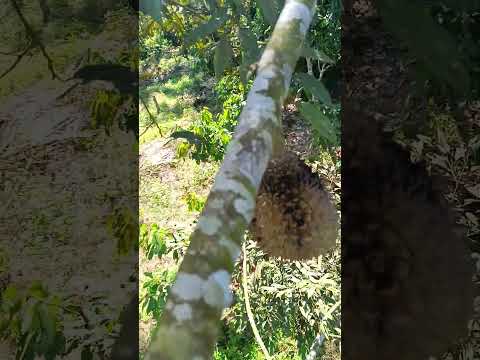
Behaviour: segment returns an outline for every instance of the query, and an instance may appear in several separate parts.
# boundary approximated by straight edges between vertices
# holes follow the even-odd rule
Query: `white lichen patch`
[[[253,187],[258,188],[260,184],[262,178],[258,176],[259,171],[255,172],[249,170],[254,167],[256,171],[260,166],[260,164],[248,164],[244,163],[239,169],[240,172],[244,178],[248,179],[249,182]],[[268,149],[269,152],[271,152],[271,149]],[[264,162],[266,165],[266,160]]]
[[[300,20],[300,30],[303,36],[307,31],[311,21],[313,14],[312,10],[304,4],[297,1],[291,0],[287,1],[277,21],[276,26],[285,26],[289,25],[292,21],[296,20]]]
[[[247,122],[249,127],[257,128],[261,122],[270,119],[275,119],[276,103],[272,97],[257,92],[250,102],[244,109],[242,115],[243,119]]]
[[[246,198],[237,198],[234,202],[234,206],[237,212],[241,214],[243,216],[247,223],[249,223],[253,217],[253,212],[255,204],[255,203],[251,196],[250,196]]]
[[[205,282],[200,276],[194,274],[178,273],[176,281],[171,290],[174,295],[183,300],[186,301],[198,300],[202,297],[203,289]]]
[[[218,270],[209,276],[208,280],[206,281],[204,295],[203,297],[205,302],[209,305],[213,307],[222,308],[229,307],[233,300],[233,298],[229,287],[231,275],[225,270]]]
[[[229,288],[231,275],[225,270],[218,270],[209,276],[207,280],[203,280],[201,276],[183,273],[179,273],[176,281],[171,290],[173,294],[183,301],[196,301],[202,298],[208,305],[222,309],[230,305],[232,301],[232,295]],[[188,315],[191,317],[191,309],[178,305],[174,306],[170,305],[170,310],[178,320],[182,319],[186,320]],[[184,306],[189,304],[180,304]]]
[[[239,257],[241,252],[241,248],[233,241],[226,238],[222,238],[219,242],[219,245],[225,247],[229,253],[231,257],[233,262],[237,261]]]
[[[238,194],[242,197],[247,198],[245,197],[251,196],[248,190],[243,184],[236,180],[230,178],[224,173],[220,173],[217,177],[215,183],[213,191],[230,191],[234,193]]]
[[[222,224],[220,220],[215,216],[211,216],[205,215],[200,218],[198,222],[198,226],[199,230],[203,232],[205,234],[210,236],[215,234],[220,228]]]
[[[185,303],[183,304],[176,305],[172,311],[172,313],[176,319],[180,322],[184,321],[189,320],[192,318],[192,309],[190,305]]]
[[[266,65],[261,63],[259,71],[253,85],[252,86],[250,98],[259,95],[257,94],[265,91],[268,90],[271,81],[276,75],[275,70],[271,64]]]
[[[290,83],[293,72],[293,68],[288,64],[284,64],[282,68],[282,73],[284,80],[284,84],[285,90],[289,88]]]

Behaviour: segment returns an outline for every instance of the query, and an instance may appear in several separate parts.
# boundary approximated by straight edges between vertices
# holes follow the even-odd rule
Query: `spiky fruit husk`
[[[254,238],[269,257],[279,257],[290,260],[306,260],[321,255],[335,246],[338,230],[338,220],[336,210],[330,199],[328,194],[324,189],[319,178],[296,154],[289,152],[284,152],[271,160],[262,180],[256,203],[255,215],[251,228]]]
[[[342,356],[346,359],[400,359],[405,360],[426,359],[431,355],[440,355],[467,333],[467,324],[472,312],[472,268],[466,243],[455,224],[455,219],[440,193],[436,179],[429,176],[422,164],[411,164],[408,153],[387,139],[388,135],[382,133],[380,125],[358,113],[350,113],[345,109],[345,116],[352,121],[344,130],[342,168],[342,335],[347,339],[342,346]]]

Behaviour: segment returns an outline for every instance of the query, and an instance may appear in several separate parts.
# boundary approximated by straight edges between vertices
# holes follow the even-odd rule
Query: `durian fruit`
[[[392,142],[373,119],[359,112],[352,112],[344,108],[342,176],[342,334],[345,338],[342,348],[342,358],[350,360],[377,359],[423,360],[440,355],[468,333],[468,322],[472,315],[473,301],[472,265],[469,258],[469,250],[466,242],[455,222],[455,218],[444,198],[436,178],[429,175],[422,164],[411,164],[408,153]]]
[[[265,173],[257,196],[256,203],[255,215],[250,228],[254,238],[259,246],[269,257],[279,257],[290,260],[306,260],[321,255],[335,246],[338,230],[338,219],[336,210],[322,184],[318,175],[314,174],[311,170],[295,153],[284,151],[279,155],[275,156],[270,162]]]

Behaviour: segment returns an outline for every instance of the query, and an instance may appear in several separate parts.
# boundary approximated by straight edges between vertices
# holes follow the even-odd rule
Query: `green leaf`
[[[215,49],[214,60],[214,67],[216,78],[219,80],[225,70],[231,63],[233,55],[233,51],[229,41],[224,36],[218,43]]]
[[[332,319],[333,318],[332,315],[335,311],[341,304],[341,301],[337,301],[333,306],[329,308],[327,312],[324,314],[323,318],[324,320],[328,319]]]
[[[93,355],[92,351],[91,351],[89,346],[84,346],[81,353],[81,360],[93,360]]]
[[[333,60],[321,50],[318,49],[314,49],[309,46],[305,44],[302,49],[301,57],[306,57],[313,58],[315,59],[325,63],[333,64],[336,62]]]
[[[18,299],[18,294],[17,290],[14,286],[10,285],[8,285],[2,294],[2,305],[6,304],[7,305],[13,305]]]
[[[157,300],[151,297],[150,299],[149,297],[148,304],[146,310],[147,313],[151,313],[154,312],[157,307]]]
[[[39,323],[38,310],[38,303],[33,299],[29,299],[26,304],[26,308],[22,315],[21,330],[23,334],[30,332],[36,331],[38,327]]]
[[[238,33],[240,41],[241,46],[243,51],[243,64],[249,65],[257,61],[260,53],[260,50],[257,43],[257,39],[255,35],[249,28],[241,27]]]
[[[47,291],[45,290],[43,286],[39,281],[34,281],[29,290],[29,295],[38,299],[43,299],[47,297],[48,295]]]
[[[205,4],[206,4],[208,10],[212,11],[217,10],[217,7],[218,5],[216,0],[205,0]]]
[[[148,292],[153,295],[157,293],[158,289],[158,287],[161,285],[157,283],[152,283],[148,288]]]
[[[56,333],[56,320],[55,315],[52,311],[48,311],[48,310],[45,304],[40,304],[38,308],[39,318],[41,327],[44,331],[44,335],[46,338],[46,343],[50,346],[54,344]]]
[[[332,144],[336,143],[337,139],[334,129],[328,117],[323,114],[320,108],[316,105],[309,103],[301,103],[299,109],[303,117],[308,121],[309,121],[313,129],[317,131],[319,136],[327,141]]]
[[[273,0],[257,0],[258,5],[260,8],[262,12],[264,19],[272,26],[274,26],[276,22],[284,2],[285,1]]]
[[[477,12],[480,8],[480,1],[478,0],[443,0],[442,2],[448,7],[454,9],[458,11],[465,11],[467,12],[477,10]]]
[[[194,133],[190,131],[186,130],[181,130],[173,132],[170,136],[170,137],[174,139],[178,139],[182,138],[187,140],[190,143],[195,145],[199,145],[202,143],[201,138],[200,138]]]
[[[154,20],[158,21],[162,20],[162,7],[165,3],[163,1],[153,0],[140,0],[139,3],[139,10],[146,15],[147,15],[151,16]]]
[[[151,234],[149,245],[147,252],[147,257],[150,261],[154,256],[156,256],[160,257],[166,253],[167,249],[165,238],[166,234],[162,231],[152,231]]]
[[[243,14],[245,10],[244,11],[244,6],[242,0],[227,0],[227,2],[231,4],[236,11],[241,13]]]
[[[214,32],[221,26],[225,23],[227,19],[227,15],[226,8],[221,8],[213,15],[209,21],[200,25],[196,28],[190,33],[186,35],[185,40],[185,46],[191,45],[197,41],[204,38],[208,35],[212,34]]]
[[[309,74],[305,73],[300,73],[296,75],[298,79],[302,82],[303,86],[315,97],[321,102],[328,105],[332,104],[330,95],[328,91],[321,81],[317,79],[313,76]]]
[[[432,78],[444,84],[448,84],[459,96],[467,94],[470,87],[470,74],[465,64],[465,60],[459,49],[457,41],[447,30],[436,22],[432,16],[429,8],[424,6],[420,3],[408,1],[403,3],[395,0],[380,0],[378,4],[378,9],[385,25],[398,39],[406,43],[410,52],[416,57],[420,66],[430,74]]]

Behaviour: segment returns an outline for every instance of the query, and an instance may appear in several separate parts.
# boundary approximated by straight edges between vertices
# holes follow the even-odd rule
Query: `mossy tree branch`
[[[242,112],[235,132],[197,225],[191,237],[190,245],[181,265],[176,279],[171,289],[166,306],[152,340],[146,360],[211,360],[218,334],[222,311],[232,303],[230,284],[234,265],[240,254],[245,231],[253,216],[256,196],[263,174],[272,155],[283,143],[281,132],[281,109],[289,87],[292,75],[315,10],[316,0],[287,0],[276,24],[268,44],[258,64],[257,75]]]

